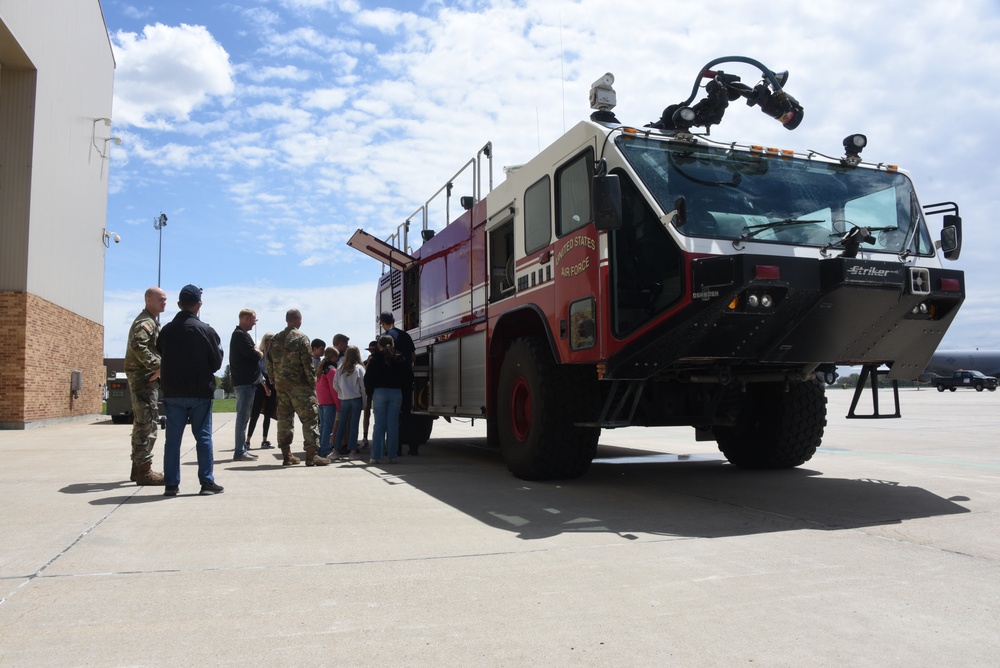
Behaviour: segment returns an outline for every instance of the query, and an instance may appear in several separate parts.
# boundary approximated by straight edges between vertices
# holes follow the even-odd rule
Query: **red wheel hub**
[[[510,411],[513,434],[519,442],[525,442],[530,435],[532,423],[532,395],[530,385],[524,377],[520,376],[516,380],[512,389],[510,399]]]

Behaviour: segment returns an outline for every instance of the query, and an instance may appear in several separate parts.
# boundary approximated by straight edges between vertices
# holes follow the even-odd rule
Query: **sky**
[[[159,0],[155,3],[101,0],[116,62],[112,135],[123,139],[111,152],[107,228],[122,238],[105,253],[105,355],[123,357],[126,334],[146,288],[161,280],[171,306],[161,320],[172,318],[179,288],[190,283],[204,288],[202,315],[226,341],[242,307],[258,311],[255,339],[283,328],[286,309],[301,309],[305,334],[330,342],[339,331],[363,348],[375,334],[375,289],[382,265],[345,245],[356,229],[387,237],[489,141],[493,142],[495,183],[502,179],[502,166],[523,163],[589,114],[589,86],[606,72],[614,73],[620,122],[637,126],[658,119],[664,106],[686,100],[701,66],[719,56],[744,55],[791,74],[785,88],[806,110],[801,125],[791,132],[756,110],[734,103],[712,138],[841,155],[843,137],[859,131],[869,136],[863,159],[900,165],[911,172],[922,204],[955,200],[965,221],[962,258],[946,266],[966,271],[967,299],[941,348],[1000,349],[1000,294],[990,288],[1000,246],[1000,230],[991,215],[1000,174],[995,152],[1000,145],[1000,4],[993,0],[801,0],[665,2],[638,0],[453,0],[363,2],[354,0]],[[753,86],[760,75],[746,65],[721,66]],[[169,221],[159,233],[152,223],[163,212]],[[940,233],[939,217],[931,219],[933,237]]]

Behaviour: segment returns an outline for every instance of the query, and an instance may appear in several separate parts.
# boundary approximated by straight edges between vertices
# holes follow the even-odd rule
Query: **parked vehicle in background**
[[[107,379],[107,388],[106,414],[110,416],[114,424],[133,424],[134,418],[131,397],[127,376],[123,373],[118,373],[115,377]],[[163,412],[162,394],[160,394],[158,401],[160,427],[165,429],[165,416]]]
[[[110,416],[115,424],[131,424],[134,418],[132,404],[129,390],[128,381],[124,374],[120,374],[120,377],[109,378],[107,383],[108,391],[106,414]]]
[[[974,389],[979,392],[985,390],[996,391],[998,383],[997,378],[991,376],[987,376],[978,371],[972,370],[959,370],[954,373],[952,377],[936,379],[935,383],[938,391],[943,392],[947,389],[953,392],[960,387]]]

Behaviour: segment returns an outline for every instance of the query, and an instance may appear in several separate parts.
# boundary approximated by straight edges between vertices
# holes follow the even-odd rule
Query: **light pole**
[[[162,255],[162,230],[167,224],[167,217],[162,211],[158,218],[154,218],[154,229],[159,231],[158,267],[157,287],[161,287],[161,277]]]

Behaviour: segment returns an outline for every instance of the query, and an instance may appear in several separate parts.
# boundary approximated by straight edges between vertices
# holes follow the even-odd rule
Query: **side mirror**
[[[606,231],[619,230],[622,226],[622,201],[620,181],[617,174],[594,176],[593,185],[593,206],[595,227],[599,230]]]
[[[941,233],[941,249],[946,260],[957,260],[960,256],[962,242],[961,223],[961,217],[957,215],[944,215],[943,220],[944,226]]]
[[[678,229],[684,226],[687,222],[686,201],[685,196],[679,196],[674,200],[675,214],[671,222],[673,223],[674,227]]]

